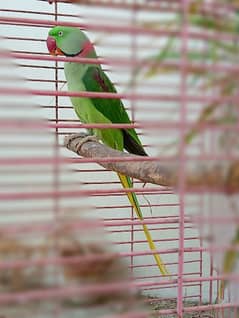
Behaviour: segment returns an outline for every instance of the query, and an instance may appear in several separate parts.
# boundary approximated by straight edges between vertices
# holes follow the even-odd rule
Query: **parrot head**
[[[96,58],[96,54],[93,45],[87,37],[80,29],[72,27],[60,26],[56,26],[49,31],[47,41],[47,47],[50,54],[55,56],[60,55],[71,57],[77,56],[89,58]]]

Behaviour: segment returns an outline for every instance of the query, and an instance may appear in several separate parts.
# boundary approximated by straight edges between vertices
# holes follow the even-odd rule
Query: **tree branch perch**
[[[178,174],[180,167],[179,161],[164,162],[147,160],[147,158],[126,153],[115,150],[97,141],[94,137],[84,134],[76,134],[65,137],[64,144],[68,149],[83,157],[94,159],[99,165],[105,168],[140,180],[145,183],[150,183],[172,188],[177,190],[178,180]],[[215,162],[208,163],[197,160],[187,162],[186,169],[185,186],[187,191],[192,192],[206,191],[209,192],[223,192],[229,195],[239,192],[239,161]]]

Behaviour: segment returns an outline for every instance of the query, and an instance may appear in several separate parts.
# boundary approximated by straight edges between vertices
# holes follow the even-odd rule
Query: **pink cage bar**
[[[66,317],[147,317],[153,315],[157,317],[217,317],[234,318],[239,316],[238,232],[239,220],[238,184],[239,124],[238,91],[236,80],[238,73],[238,34],[239,30],[238,5],[236,1],[142,0],[106,0],[60,1],[28,0],[22,1],[13,0],[0,4],[1,43],[0,50],[0,143],[1,147],[0,166],[0,216],[0,256],[0,317]],[[119,157],[95,158],[80,157],[66,149],[63,144],[64,136],[97,127],[101,129],[135,127],[150,157],[126,158]],[[134,189],[122,189],[113,172],[101,167],[98,163],[123,162],[158,162],[166,164],[178,164],[176,187],[146,184],[134,178]],[[69,97],[121,98],[132,120],[132,124],[84,124],[79,122],[73,110]],[[99,55],[98,60],[76,57],[53,57],[48,54],[46,40],[49,29],[56,25],[74,26],[85,30],[94,44]],[[65,61],[95,64],[100,63],[117,88],[118,93],[68,92],[63,69]],[[170,273],[170,277],[162,277],[142,233],[142,223],[147,224],[162,257]],[[126,310],[111,305],[108,295],[114,295],[124,303],[130,289],[138,290],[136,305]],[[138,194],[145,221],[139,221],[127,200],[126,191]],[[188,169],[192,164],[203,176],[198,189],[188,186]],[[102,267],[112,267],[112,272],[104,276]],[[222,172],[226,180],[224,184],[216,184]],[[197,182],[197,173],[190,178],[192,184]]]

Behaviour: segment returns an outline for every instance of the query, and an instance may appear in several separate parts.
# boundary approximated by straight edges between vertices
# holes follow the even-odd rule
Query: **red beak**
[[[56,55],[56,48],[57,50],[56,42],[54,38],[50,36],[48,36],[47,41],[47,46],[48,50],[51,55]]]
[[[56,44],[56,40],[53,38],[54,37],[48,36],[47,41],[47,47],[50,54],[54,56],[60,55],[64,55],[64,53],[58,48]]]

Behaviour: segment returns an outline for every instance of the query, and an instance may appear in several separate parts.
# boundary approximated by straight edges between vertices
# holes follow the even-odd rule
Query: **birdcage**
[[[77,1],[49,0],[11,0],[0,4],[1,43],[0,76],[0,143],[1,147],[0,168],[1,179],[0,268],[0,317],[70,317],[235,317],[239,316],[238,236],[239,218],[238,97],[238,51],[239,9],[237,1],[183,0],[81,0]],[[46,43],[49,30],[55,26],[80,28],[87,35],[97,52],[97,59],[77,54],[73,56],[50,56]],[[64,70],[64,62],[85,65],[100,65],[118,91],[68,90]],[[121,100],[132,122],[81,122],[74,111],[70,98],[113,102]],[[135,129],[148,156],[137,156],[111,148],[88,134],[96,129],[104,132],[109,128],[123,132]],[[130,192],[137,196],[143,216],[139,219],[127,196]],[[122,188],[115,172],[132,177],[133,187]],[[150,248],[142,231],[147,226],[156,248]],[[158,269],[155,255],[160,255],[166,269],[164,273]]]

